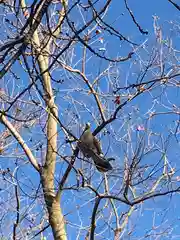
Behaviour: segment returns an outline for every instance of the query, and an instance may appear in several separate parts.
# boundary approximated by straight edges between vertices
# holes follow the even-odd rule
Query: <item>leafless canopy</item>
[[[17,240],[22,239],[54,239],[58,240],[75,239],[79,240],[110,239],[180,239],[179,209],[180,175],[179,171],[180,145],[180,96],[179,92],[180,82],[179,48],[178,44],[180,29],[178,15],[180,8],[178,1],[164,0],[162,8],[171,10],[170,19],[161,20],[158,15],[158,11],[152,15],[148,6],[154,6],[154,1],[138,1],[143,3],[138,7],[129,0],[118,1],[86,0],[33,0],[0,0],[0,7],[0,120],[0,181],[1,185],[0,212],[0,238]],[[105,173],[98,172],[92,160],[84,157],[76,145],[87,121],[91,122],[93,134],[100,140],[104,155],[115,159],[112,163],[113,169]]]

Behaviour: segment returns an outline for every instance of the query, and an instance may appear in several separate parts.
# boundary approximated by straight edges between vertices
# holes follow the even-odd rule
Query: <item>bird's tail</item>
[[[96,154],[92,154],[91,158],[92,158],[97,168],[100,172],[106,172],[113,169],[112,165],[110,163],[111,160],[114,160],[114,158],[110,158],[106,159],[106,158]]]
[[[113,161],[115,161],[115,159],[111,157],[106,159],[108,162]]]

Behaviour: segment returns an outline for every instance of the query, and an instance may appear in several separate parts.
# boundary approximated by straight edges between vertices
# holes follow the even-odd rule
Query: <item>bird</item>
[[[102,152],[101,146],[99,140],[94,136],[93,135],[90,129],[90,123],[87,123],[83,132],[78,142],[78,147],[85,157],[90,158],[94,161],[96,168],[101,172],[106,172],[113,169],[111,163],[110,165],[110,161],[115,160],[114,158],[105,158]]]
[[[92,154],[91,152],[97,153],[99,155],[103,154],[102,153],[101,147],[100,143],[97,138],[92,135],[90,128],[90,123],[87,123],[83,132],[79,140],[78,145],[80,149],[85,157],[90,158]]]

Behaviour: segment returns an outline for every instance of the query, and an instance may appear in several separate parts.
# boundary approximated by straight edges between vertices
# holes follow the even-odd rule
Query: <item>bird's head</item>
[[[86,130],[90,129],[91,125],[89,122],[87,122],[85,127],[85,131]]]

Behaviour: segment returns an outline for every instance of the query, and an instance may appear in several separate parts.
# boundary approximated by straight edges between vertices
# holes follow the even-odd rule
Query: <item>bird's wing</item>
[[[78,147],[85,157],[90,158],[91,156],[91,152],[93,151],[90,151],[86,144],[82,143],[84,142],[79,141],[77,147],[78,145]]]
[[[94,145],[97,150],[97,154],[100,155],[102,152],[100,141],[95,137],[93,137],[93,141]]]
[[[94,144],[93,141],[93,136],[89,129],[85,129],[80,138],[78,144],[78,146],[85,157],[90,158],[91,156],[91,148],[93,149]]]

